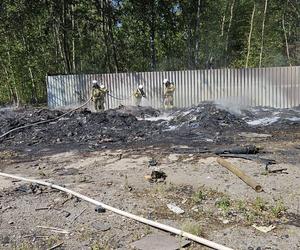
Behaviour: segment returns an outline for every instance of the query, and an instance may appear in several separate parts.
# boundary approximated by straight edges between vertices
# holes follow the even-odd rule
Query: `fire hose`
[[[25,125],[18,127],[17,127],[6,132],[0,136],[0,140],[9,134],[18,130],[30,127],[42,124],[52,122],[58,120],[63,117],[81,108],[87,104],[91,99],[90,97],[87,101],[78,107],[67,112],[57,117],[50,119],[42,121],[41,121],[34,123]]]
[[[107,93],[109,96],[117,100],[126,100],[130,98],[130,96],[126,98],[122,98],[116,97],[108,93]]]
[[[181,230],[161,223],[141,217],[133,214],[113,207],[86,196],[79,193],[63,187],[50,183],[40,180],[31,179],[17,176],[0,172],[0,176],[7,177],[19,180],[38,184],[62,191],[77,197],[88,202],[93,204],[97,206],[100,206],[107,210],[111,211],[115,213],[151,226],[157,228],[170,232],[189,239],[193,241],[218,250],[233,250],[233,249],[203,238]]]

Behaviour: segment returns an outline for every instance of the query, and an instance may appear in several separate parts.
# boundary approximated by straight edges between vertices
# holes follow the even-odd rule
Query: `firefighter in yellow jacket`
[[[133,95],[134,99],[134,103],[136,106],[140,106],[141,102],[143,97],[146,98],[146,96],[145,92],[143,88],[143,85],[139,85],[137,89],[134,91]]]
[[[99,86],[97,81],[95,80],[93,80],[92,83],[93,83],[92,94],[92,100],[94,103],[94,105],[96,112],[103,111],[104,111],[105,106],[104,108],[105,99],[106,95],[108,92],[107,88],[102,84],[103,85]]]
[[[174,97],[175,87],[174,83],[170,82],[168,79],[164,79],[163,82],[165,86],[164,93],[164,105],[165,109],[172,109],[174,106]]]

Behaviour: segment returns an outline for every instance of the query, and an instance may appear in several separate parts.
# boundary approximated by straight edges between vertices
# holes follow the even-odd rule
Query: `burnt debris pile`
[[[177,111],[173,114],[174,118],[170,120],[169,124],[173,126],[177,126],[187,128],[185,127],[189,127],[194,129],[198,128],[207,131],[211,131],[220,132],[229,129],[244,129],[248,128],[248,124],[244,121],[244,117],[240,115],[231,113],[223,109],[217,108],[215,104],[209,103],[204,103],[192,108]]]
[[[141,118],[158,117],[161,113],[160,111],[151,107],[147,107],[141,106],[138,107],[134,106],[125,106],[121,105],[115,110],[117,110],[122,113],[126,113],[134,115],[136,117]]]
[[[245,110],[239,114],[234,114],[211,103],[202,103],[195,107],[164,112],[148,107],[127,107],[123,106],[100,113],[94,113],[87,109],[83,109],[70,113],[54,110],[42,109],[8,110],[0,111],[0,129],[1,135],[14,128],[42,121],[51,121],[45,123],[15,131],[0,139],[0,149],[9,147],[22,149],[29,146],[35,146],[39,148],[65,144],[80,148],[82,144],[95,148],[110,146],[125,147],[129,145],[136,145],[141,147],[149,145],[179,145],[198,146],[210,144],[220,144],[233,143],[236,137],[237,132],[273,133],[275,131],[285,131],[300,125],[300,110],[285,110],[261,108]]]
[[[33,109],[31,110],[20,110],[16,111],[8,110],[3,111],[5,110],[0,111],[0,130],[1,134],[2,134],[11,129],[22,126],[42,121],[53,119],[63,114],[63,112],[58,110],[40,109]]]
[[[23,129],[12,133],[2,139],[2,145],[31,145],[38,144],[75,143],[88,143],[96,145],[105,142],[109,142],[124,143],[138,140],[145,137],[145,131],[149,136],[157,131],[153,126],[150,121],[139,120],[132,114],[115,110],[110,110],[100,113],[93,113],[87,110],[81,110],[67,115],[57,120]],[[13,128],[40,121],[52,119],[63,114],[61,111],[43,110],[39,111],[35,110],[29,110],[21,112],[11,111],[7,111],[0,113],[0,125],[2,134]]]

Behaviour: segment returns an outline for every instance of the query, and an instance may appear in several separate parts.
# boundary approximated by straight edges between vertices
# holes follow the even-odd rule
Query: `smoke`
[[[251,100],[247,97],[241,97],[237,96],[235,97],[228,97],[215,100],[214,102],[218,108],[223,109],[231,113],[236,114],[242,114],[242,110],[246,110],[246,109],[250,108],[251,104]]]
[[[1,112],[10,111],[12,111],[18,109],[18,107],[16,106],[1,106],[0,109]]]

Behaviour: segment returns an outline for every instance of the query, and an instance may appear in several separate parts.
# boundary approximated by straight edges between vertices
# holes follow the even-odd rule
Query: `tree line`
[[[102,73],[145,71],[178,70],[235,67],[261,67],[299,65],[300,35],[300,4],[298,0],[158,0],[6,0],[2,0],[0,4],[0,103],[28,103],[37,104],[45,101],[46,97],[45,75],[58,74]]]

